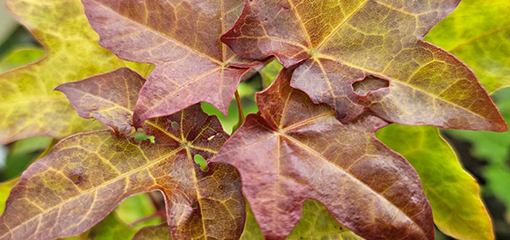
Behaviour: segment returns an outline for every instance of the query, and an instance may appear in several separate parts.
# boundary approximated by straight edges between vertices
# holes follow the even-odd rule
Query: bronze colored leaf
[[[241,0],[174,0],[167,1],[108,0],[82,0],[91,25],[101,36],[100,44],[115,53],[122,58],[138,62],[149,62],[157,65],[142,89],[134,113],[135,125],[149,118],[168,115],[181,110],[193,104],[204,101],[210,103],[226,115],[229,104],[242,76],[254,63],[240,59],[219,40],[221,34],[231,27],[241,11],[243,5]]]
[[[222,130],[218,118],[204,114],[199,105],[195,105],[185,110],[164,118],[153,119],[144,123],[143,127],[146,133],[155,137],[155,144],[148,141],[137,142],[117,137],[107,130],[78,134],[61,141],[48,155],[31,165],[14,188],[7,202],[4,214],[0,218],[0,239],[26,239],[43,240],[76,235],[87,230],[106,216],[121,201],[131,195],[143,192],[158,190],[165,195],[167,210],[167,222],[175,239],[209,238],[214,239],[233,239],[240,236],[244,224],[245,212],[244,200],[240,191],[241,184],[240,176],[234,167],[224,164],[209,164],[209,172],[203,172],[193,159],[194,155],[199,154],[209,160],[229,136]]]
[[[138,93],[146,80],[137,73],[127,68],[122,68],[112,72],[92,77],[81,81],[62,84],[55,89],[66,94],[69,100],[78,112],[81,117],[88,118],[93,117],[118,133],[125,135],[129,134],[132,130],[132,123],[131,116],[138,97]]]
[[[275,55],[286,68],[301,63],[293,75],[291,82],[292,87],[305,91],[315,103],[326,103],[335,109],[337,117],[345,124],[365,112],[372,112],[387,121],[412,125],[432,125],[445,128],[478,130],[507,131],[507,126],[486,92],[480,85],[472,71],[452,55],[422,40],[424,35],[436,24],[455,9],[460,0],[433,1],[429,0],[362,0],[309,1],[297,0],[246,0],[244,12],[232,28],[221,39],[241,56],[256,60],[264,59],[271,55]],[[387,87],[373,89],[366,94],[359,94],[353,89],[353,85],[368,78],[378,78],[389,83]]]
[[[374,131],[388,123],[376,117],[365,115],[348,124],[343,125],[336,119],[334,111],[328,105],[314,105],[307,95],[290,87],[291,70],[283,70],[272,86],[256,97],[261,115],[248,115],[245,124],[233,134],[211,161],[233,164],[241,173],[244,193],[264,234],[267,239],[284,239],[291,231],[302,215],[301,207],[306,200],[312,198],[321,201],[340,224],[366,239],[434,239],[434,229],[431,208],[423,192],[419,177],[410,164],[399,155],[389,149],[374,137]]]

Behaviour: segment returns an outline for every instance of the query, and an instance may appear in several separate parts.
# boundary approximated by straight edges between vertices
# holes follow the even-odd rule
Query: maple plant
[[[460,166],[455,156],[434,127],[414,128],[399,125],[428,125],[448,129],[507,131],[507,125],[472,71],[449,52],[422,40],[429,31],[456,8],[461,0],[348,0],[326,1],[258,0],[144,0],[5,0],[6,4],[16,18],[25,25],[46,48],[48,54],[43,60],[0,75],[0,142],[4,144],[28,137],[47,136],[60,140],[44,157],[31,164],[11,191],[0,220],[0,239],[54,239],[80,235],[92,238],[106,224],[124,225],[109,215],[121,201],[134,194],[160,190],[164,198],[166,223],[126,233],[126,238],[143,239],[342,239],[434,239],[434,223],[446,234],[462,239],[494,239],[491,223],[478,194],[478,185]],[[234,95],[242,111],[237,90],[240,82],[259,70],[275,82],[255,96],[259,112],[245,117],[240,110],[238,128],[230,137],[216,116],[206,114],[199,103],[208,102],[225,115]],[[443,153],[424,161],[414,159],[425,149]],[[276,77],[264,70],[274,65],[273,56],[284,66]],[[205,158],[206,166],[197,165],[196,158]],[[152,139],[134,139],[139,132]],[[378,139],[382,139],[399,152],[393,151]]]

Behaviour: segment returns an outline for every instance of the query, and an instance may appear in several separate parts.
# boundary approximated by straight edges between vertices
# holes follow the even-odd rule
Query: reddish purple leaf
[[[209,164],[209,171],[203,172],[193,159],[197,153],[207,159],[212,157],[229,136],[222,129],[217,117],[209,116],[202,111],[199,104],[165,118],[156,118],[142,124],[146,133],[155,137],[155,144],[148,141],[136,142],[129,139],[119,138],[107,130],[78,134],[63,140],[56,145],[47,156],[31,165],[13,189],[7,201],[4,213],[0,218],[0,240],[32,239],[37,240],[51,239],[76,235],[86,231],[110,213],[120,201],[134,194],[157,190],[162,192],[166,199],[167,222],[175,239],[208,238],[212,239],[233,238],[240,236],[244,225],[245,213],[245,203],[240,190],[241,184],[239,173],[231,166],[224,164]]]
[[[334,111],[326,105],[314,105],[307,95],[290,87],[291,70],[283,70],[272,86],[256,97],[261,115],[249,115],[245,123],[223,146],[211,161],[233,164],[241,173],[243,184],[243,192],[250,204],[257,220],[267,239],[285,239],[302,215],[301,208],[305,200],[311,198],[321,201],[338,221],[342,225],[366,239],[434,239],[434,229],[431,209],[422,189],[419,176],[407,161],[377,140],[374,135],[375,130],[388,123],[374,116],[363,115],[349,124],[343,125],[336,119]]]
[[[115,71],[100,75],[76,82],[65,83],[59,86],[55,89],[64,93],[75,108],[80,116],[85,118],[89,118],[93,117],[118,133],[124,136],[129,134],[132,130],[132,120],[131,116],[138,97],[138,93],[146,80],[137,73],[127,68],[122,68]]]
[[[241,56],[255,60],[262,60],[274,54],[286,68],[301,63],[296,69],[291,81],[291,86],[305,91],[315,103],[326,103],[335,109],[337,117],[345,124],[365,112],[372,112],[387,121],[413,125],[432,125],[444,128],[501,131],[507,131],[507,126],[486,92],[480,85],[472,71],[457,59],[445,51],[421,40],[426,33],[436,24],[455,9],[460,0],[431,1],[427,0],[407,0],[403,1],[383,0],[305,1],[275,0],[246,0],[245,9],[233,28],[223,36],[222,40]],[[388,83],[383,86],[373,89],[365,95],[359,95],[353,85],[368,78],[378,78]]]
[[[140,94],[133,117],[138,124],[148,118],[169,115],[201,101],[208,102],[226,114],[229,104],[243,74],[256,63],[240,59],[219,40],[221,34],[231,27],[242,9],[243,4],[241,0],[186,0],[155,1],[123,0],[82,0],[85,7],[86,14],[92,26],[99,34],[101,38],[100,44],[115,53],[120,57],[133,61],[154,63],[156,67],[149,77]]]

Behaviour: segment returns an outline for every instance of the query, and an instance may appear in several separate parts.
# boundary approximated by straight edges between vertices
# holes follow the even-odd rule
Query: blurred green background
[[[508,206],[510,206],[510,133],[459,131],[441,131],[443,135],[456,151],[463,165],[476,179],[480,183],[483,199],[492,218],[495,231],[496,239],[510,239],[510,216]],[[0,73],[16,67],[35,61],[44,57],[44,50],[31,34],[10,17],[3,4],[0,4]],[[8,190],[14,184],[8,181],[17,177],[52,144],[52,138],[42,137],[35,137],[14,142],[6,146],[0,145],[0,182],[8,182],[0,185],[0,202],[7,197]],[[157,193],[135,195],[122,203],[116,210],[116,216],[137,228],[158,223],[163,220],[156,215],[162,207],[151,203],[157,202],[161,195]],[[268,66],[264,71],[256,73],[240,85],[239,90],[245,115],[249,113],[254,113],[258,112],[253,93],[260,91],[271,82],[270,76],[274,76],[279,67],[276,63]],[[230,106],[228,118],[224,116],[210,105],[203,103],[203,107],[206,112],[218,115],[223,124],[225,130],[230,133],[237,122],[238,112],[234,99]],[[492,95],[494,101],[497,105],[507,122],[510,122],[510,88],[503,88]],[[155,213],[156,217],[148,221],[137,221],[138,219]],[[451,239],[438,233],[436,239]]]

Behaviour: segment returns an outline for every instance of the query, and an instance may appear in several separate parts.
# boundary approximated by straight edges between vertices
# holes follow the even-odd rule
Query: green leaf
[[[506,0],[493,0],[489,1],[477,0],[463,0],[455,11],[433,28],[425,38],[425,40],[437,45],[452,53],[468,65],[473,70],[489,93],[492,93],[499,89],[510,85],[510,57],[510,18],[507,16],[510,11],[510,1]]]
[[[259,71],[260,75],[261,75],[263,87],[264,89],[268,87],[275,79],[278,74],[282,69],[283,67],[278,61],[275,57],[263,68]]]
[[[88,239],[93,240],[126,240],[131,239],[135,235],[136,231],[131,227],[125,223],[113,212],[104,219],[93,227],[88,233]]]
[[[303,207],[303,215],[297,224],[286,239],[292,240],[293,239],[307,239],[314,240],[325,239],[358,240],[362,239],[344,227],[340,225],[328,211],[324,205],[317,201],[310,199],[304,202]],[[244,231],[240,239],[243,240],[263,240],[264,238],[263,234],[254,216],[249,204],[247,204],[247,213]]]
[[[327,240],[331,239],[354,240],[359,240],[363,239],[339,224],[335,219],[328,211],[324,205],[317,201],[310,199],[303,204],[303,216],[295,227],[286,239],[291,240],[299,240],[303,239],[314,240]]]
[[[328,105],[314,105],[306,94],[290,87],[291,70],[287,69],[282,71],[271,87],[256,96],[261,115],[250,114],[241,128],[237,130],[210,161],[228,163],[236,167],[241,173],[244,193],[266,238],[271,239],[285,239],[302,216],[301,207],[306,200],[312,198],[324,204],[338,222],[362,237],[369,239],[400,239],[406,237],[410,239],[433,239],[434,235],[432,213],[428,202],[422,191],[418,175],[407,161],[375,139],[374,130],[388,124],[375,116],[363,116],[351,123],[343,125],[336,119],[334,111]]]
[[[128,64],[97,44],[98,36],[91,28],[83,12],[83,8],[79,0],[48,0],[42,1],[20,0],[5,0],[7,6],[17,20],[27,27],[44,46],[46,50],[46,57],[42,60],[37,62],[0,75],[0,139],[0,143],[5,144],[16,140],[33,136],[48,136],[59,139],[66,137],[74,133],[102,128],[99,123],[82,119],[77,115],[62,93],[54,92],[53,89],[62,83],[79,80],[96,74],[110,71],[122,67]],[[137,69],[145,69],[146,65],[131,65]]]
[[[148,194],[137,194],[130,197],[120,203],[115,210],[115,213],[124,221],[131,224],[144,217],[150,216],[156,212],[156,210]],[[161,218],[155,218],[138,223],[134,226],[137,229],[147,226],[153,225],[161,223]]]
[[[34,62],[42,58],[45,54],[44,49],[38,48],[32,47],[34,48],[19,48],[11,52],[4,58],[0,62],[0,73],[9,70],[19,67],[26,64]]]
[[[424,126],[420,127],[413,127],[394,124],[381,129],[377,133],[377,137],[391,148],[404,156],[413,166],[420,176],[425,193],[431,204],[435,223],[441,231],[455,238],[462,239],[494,239],[491,220],[483,204],[479,194],[479,187],[476,181],[466,172],[462,168],[455,154],[448,144],[440,136],[437,128]]]
[[[6,201],[9,195],[11,190],[18,181],[20,179],[18,178],[4,182],[0,183],[0,215],[3,213],[5,206]]]
[[[155,226],[151,226],[145,227],[138,231],[134,237],[133,240],[170,240],[172,239],[168,225],[164,224],[162,224]]]
[[[270,56],[274,56],[287,68],[296,66],[290,86],[305,91],[315,103],[325,103],[335,109],[337,117],[344,123],[348,123],[365,112],[370,112],[390,122],[412,125],[432,125],[444,128],[499,131],[507,131],[507,127],[485,90],[481,87],[472,71],[457,59],[445,51],[421,40],[431,28],[455,9],[460,0],[424,1],[372,1],[368,0],[318,1],[259,0],[247,1],[242,14],[231,30],[222,36],[222,40],[241,56],[253,60],[263,60]],[[374,78],[386,82],[385,86],[373,89],[366,96],[358,94],[354,83]]]
[[[510,132],[499,133],[487,132],[459,131],[446,131],[449,135],[461,140],[470,142],[472,145],[471,153],[474,157],[488,161],[488,166],[485,166],[482,170],[482,174],[486,181],[487,190],[489,194],[493,194],[507,206],[510,206],[510,193],[508,190],[508,186],[510,186]],[[495,92],[492,96],[506,121],[510,123],[510,88],[505,88]],[[507,215],[510,216],[510,209],[507,209]]]

